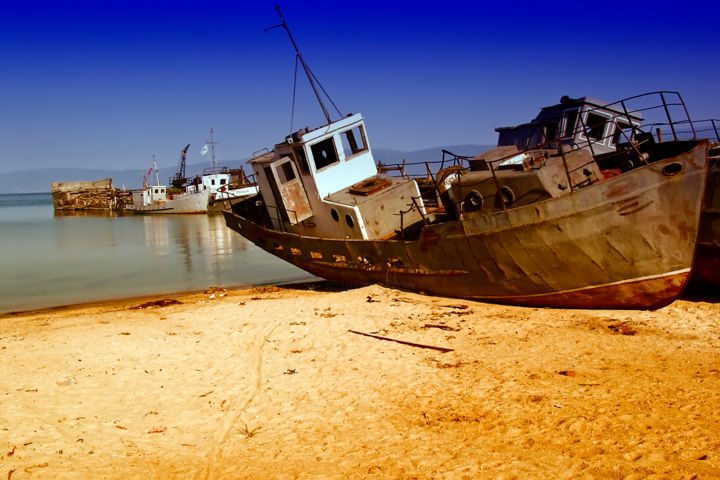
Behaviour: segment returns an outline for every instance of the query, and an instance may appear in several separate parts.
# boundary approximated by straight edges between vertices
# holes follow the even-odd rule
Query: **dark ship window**
[[[279,180],[282,185],[296,178],[295,175],[294,170],[290,161],[288,160],[280,165],[276,168]]]
[[[311,146],[311,150],[315,165],[316,170],[319,170],[330,165],[337,162],[338,159],[334,144],[333,138],[332,137],[315,144]]]
[[[309,168],[306,157],[305,152],[303,148],[298,148],[295,152],[298,157],[300,161],[301,170],[306,173],[309,172]]]
[[[339,221],[339,215],[337,211],[333,208],[331,210],[331,215],[332,217],[336,222]]]
[[[578,114],[577,110],[567,112],[565,124],[564,136],[569,137],[574,136],[574,132],[575,126],[577,119]]]
[[[663,175],[669,176],[673,176],[681,172],[683,168],[682,164],[676,162],[666,165],[662,170]]]
[[[354,226],[354,222],[351,216],[350,215],[346,215],[345,218],[347,225],[351,228],[355,227]]]
[[[552,123],[548,123],[545,127],[545,131],[543,143],[546,142],[553,140],[557,137],[558,125],[557,123],[553,122]]]
[[[604,135],[605,127],[608,119],[605,116],[597,114],[598,113],[589,112],[587,116],[585,127],[585,135],[587,139],[598,141],[602,140]]]
[[[612,144],[616,145],[620,143],[627,143],[632,137],[632,126],[624,122],[617,121],[615,129],[612,140]]]
[[[363,133],[362,128],[358,126],[344,132],[340,135],[342,142],[344,153],[346,159],[367,149]]]

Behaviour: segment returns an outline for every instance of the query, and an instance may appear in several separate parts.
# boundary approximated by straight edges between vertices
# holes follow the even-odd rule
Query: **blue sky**
[[[493,2],[312,2],[156,2],[150,1],[48,2],[4,0],[0,4],[0,171],[53,167],[72,167],[145,170],[156,154],[161,168],[175,170],[181,148],[190,142],[189,163],[201,161],[200,148],[214,127],[219,162],[249,157],[251,153],[280,141],[289,131],[295,56],[284,30],[262,31],[280,22],[273,7],[278,3],[309,65],[343,113],[363,112],[372,146],[408,150],[455,144],[494,144],[496,127],[528,122],[542,106],[556,103],[562,95],[591,96],[609,101],[653,90],[679,90],[693,118],[720,118],[720,2]],[[299,77],[294,128],[320,126],[324,119],[304,77]]]

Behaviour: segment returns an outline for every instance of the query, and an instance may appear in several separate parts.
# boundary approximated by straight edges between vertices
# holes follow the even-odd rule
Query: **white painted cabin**
[[[132,191],[133,206],[149,206],[162,204],[167,202],[167,197],[166,186],[151,186],[141,190]]]
[[[379,175],[367,137],[362,114],[355,114],[311,131],[303,129],[287,137],[283,143],[276,145],[273,151],[250,160],[265,204],[275,228],[307,235],[332,238],[382,238],[391,234],[400,226],[399,211],[406,211],[415,198],[420,208],[424,210],[418,187],[414,180]],[[415,208],[404,219],[406,225],[421,220],[421,213]]]

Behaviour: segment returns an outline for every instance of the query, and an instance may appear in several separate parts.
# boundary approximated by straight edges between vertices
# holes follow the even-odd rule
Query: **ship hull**
[[[218,191],[210,194],[207,213],[218,213],[225,209],[229,208],[235,204],[258,193],[258,187],[253,185],[247,187],[232,189],[222,192]]]
[[[707,169],[707,143],[695,142],[684,152],[584,188],[565,196],[502,212],[424,226],[415,240],[365,240],[318,238],[273,230],[229,210],[223,211],[228,226],[265,250],[317,276],[351,285],[377,284],[430,294],[518,305],[581,308],[609,308],[654,309],[670,304],[683,290],[691,273]]]
[[[177,194],[160,203],[149,205],[133,205],[127,208],[135,213],[142,214],[200,214],[208,212],[208,191],[202,191],[195,193],[189,193]]]
[[[720,295],[720,158],[720,146],[715,146],[715,157],[711,159],[699,230],[695,263],[690,280],[691,285],[704,290],[716,296]]]

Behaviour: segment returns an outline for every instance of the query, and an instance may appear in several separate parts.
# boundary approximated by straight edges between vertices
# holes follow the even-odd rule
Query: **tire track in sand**
[[[226,413],[221,421],[222,423],[212,447],[207,454],[207,460],[204,470],[193,476],[197,480],[207,480],[213,478],[213,469],[222,456],[224,447],[230,433],[237,425],[239,419],[255,398],[262,387],[262,373],[263,351],[268,338],[280,324],[277,320],[263,328],[259,334],[255,335],[253,340],[248,346],[247,351],[253,351],[252,360],[252,366],[247,370],[255,372],[255,383],[243,400],[241,397],[231,400]]]

